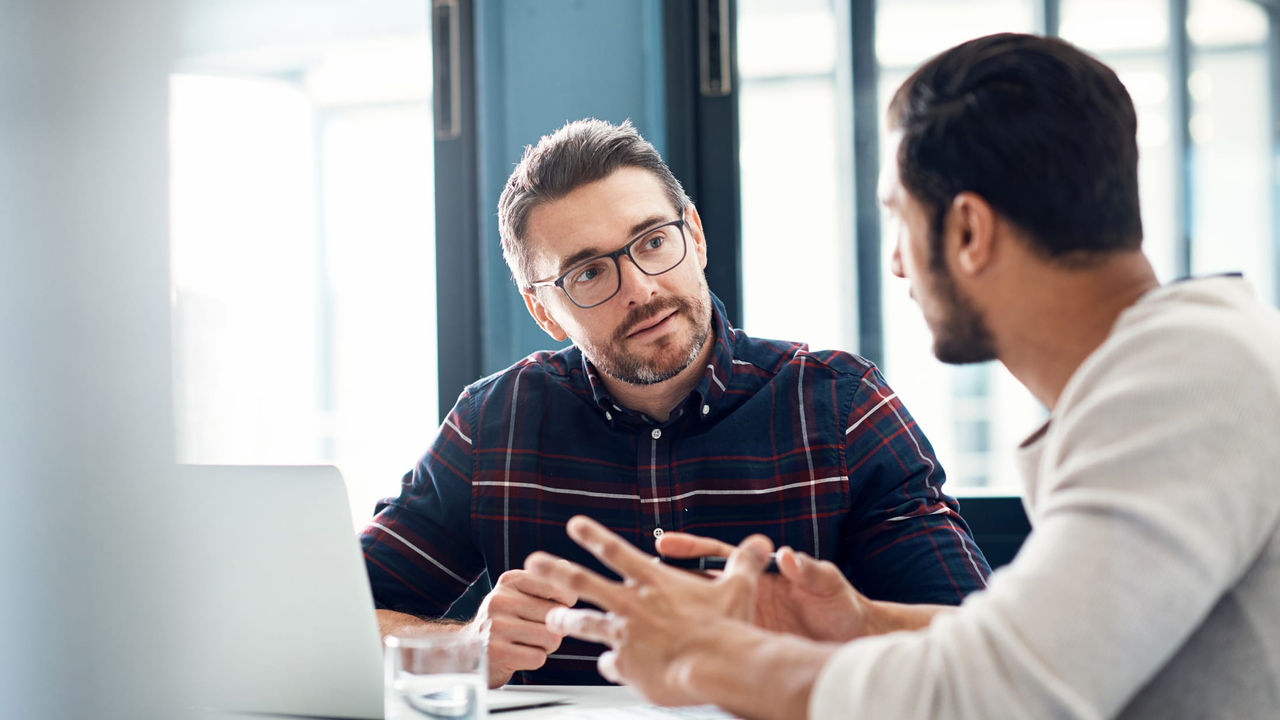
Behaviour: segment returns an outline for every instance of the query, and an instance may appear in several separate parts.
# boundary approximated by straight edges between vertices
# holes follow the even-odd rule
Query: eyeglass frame
[[[533,290],[537,288],[553,286],[559,288],[574,305],[582,309],[590,309],[606,303],[621,291],[622,283],[621,256],[626,255],[638,270],[646,275],[653,277],[665,274],[682,264],[688,253],[688,240],[685,230],[686,221],[682,208],[679,218],[650,227],[638,234],[614,251],[593,256],[576,263],[555,279],[546,279],[528,283],[526,289]],[[617,274],[617,285],[613,292],[603,299],[590,305],[582,305],[565,289],[564,282],[571,274],[585,266],[604,259],[612,260]],[[659,272],[649,272],[643,268],[632,253],[631,248],[654,232],[669,226],[676,226],[680,231],[682,243],[682,253],[679,259],[668,268]]]

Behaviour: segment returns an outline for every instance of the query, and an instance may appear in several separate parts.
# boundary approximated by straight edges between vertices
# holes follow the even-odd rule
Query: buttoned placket
[[[666,469],[659,470],[658,458],[669,444],[669,440],[663,441],[663,429],[653,426],[649,431],[649,441],[640,443],[640,447],[649,451],[636,466],[646,469],[647,478],[641,478],[642,486],[649,492],[641,494],[644,499],[643,504],[649,505],[642,514],[642,522],[650,525],[655,538],[663,533],[662,511],[659,492],[660,474],[666,487]],[[665,451],[661,455],[665,457]]]
[[[668,531],[681,529],[675,525],[673,502],[674,484],[671,462],[674,441],[678,433],[674,425],[685,412],[680,410],[672,416],[672,421],[662,426],[651,426],[641,432],[637,446],[638,451],[637,466],[639,470],[637,482],[641,503],[640,522],[642,532],[649,534],[655,539]]]

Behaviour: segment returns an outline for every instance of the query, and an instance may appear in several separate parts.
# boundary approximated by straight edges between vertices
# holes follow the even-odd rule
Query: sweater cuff
[[[896,690],[872,682],[875,670],[892,652],[893,648],[917,633],[905,631],[864,638],[847,643],[828,659],[815,679],[808,705],[810,720],[829,720],[840,718],[888,717],[893,715],[882,715],[880,711],[901,706],[885,695]]]

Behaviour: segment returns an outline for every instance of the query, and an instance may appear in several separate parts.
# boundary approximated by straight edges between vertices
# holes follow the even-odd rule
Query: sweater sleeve
[[[1132,329],[1108,342],[1078,370],[1061,397],[1043,443],[1032,502],[1034,530],[1012,564],[994,573],[987,590],[971,595],[958,612],[938,617],[926,630],[875,637],[847,644],[822,669],[811,696],[810,717],[978,718],[1001,717],[1111,717],[1120,711],[1174,656],[1239,581],[1274,533],[1278,514],[1276,427],[1280,427],[1280,398],[1273,361],[1260,357],[1238,333],[1220,332],[1205,324],[1194,327]]]

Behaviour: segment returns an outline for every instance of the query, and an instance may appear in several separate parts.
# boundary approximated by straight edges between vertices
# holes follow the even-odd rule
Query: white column
[[[167,170],[167,79],[173,30],[171,3],[157,0],[0,0],[0,705],[6,718],[170,718],[174,591],[166,483],[172,452],[168,286]]]

